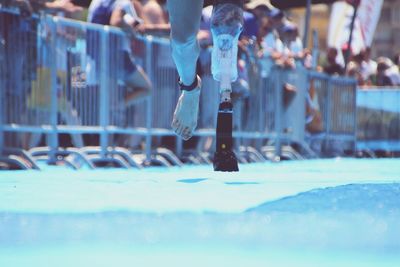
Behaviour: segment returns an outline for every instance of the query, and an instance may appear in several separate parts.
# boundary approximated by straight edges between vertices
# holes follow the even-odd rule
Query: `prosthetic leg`
[[[214,45],[212,55],[212,72],[214,79],[220,82],[220,102],[217,119],[216,136],[216,149],[213,163],[214,171],[239,171],[238,166],[237,159],[232,149],[233,144],[232,129],[233,107],[231,99],[232,88],[230,83],[237,79],[237,44],[240,33],[242,29],[243,22],[241,1],[228,1],[219,0],[214,6],[213,15],[211,21],[211,30],[213,35]]]
[[[214,156],[213,167],[214,165],[214,171],[239,171],[238,166],[237,159],[232,149],[233,144],[232,129],[233,107],[231,101],[224,101],[220,103],[217,117],[216,140],[216,150]]]

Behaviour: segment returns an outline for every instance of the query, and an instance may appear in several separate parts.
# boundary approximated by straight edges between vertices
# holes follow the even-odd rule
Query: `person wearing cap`
[[[245,10],[243,14],[244,20],[244,28],[241,36],[252,37],[256,37],[260,28],[261,23],[261,19],[267,15],[274,7],[273,7],[268,0],[251,0],[244,4]]]
[[[248,0],[247,2],[246,0],[245,7],[246,9],[251,10],[258,8],[266,8],[268,12],[270,10],[271,10],[275,8],[270,2],[269,0]]]
[[[270,24],[273,29],[276,30],[280,38],[282,39],[283,31],[283,27],[285,26],[286,22],[284,14],[280,9],[274,8],[270,10],[267,15],[269,20],[270,20]]]
[[[283,41],[285,49],[284,49],[286,56],[291,59],[288,61],[289,65],[293,68],[297,65],[303,65],[304,53],[303,45],[301,40],[299,37],[298,33],[298,29],[296,25],[290,22],[287,22],[283,27]]]
[[[260,30],[257,38],[257,42],[260,48],[258,55],[260,59],[261,67],[261,76],[265,78],[269,76],[271,69],[282,57],[284,47],[282,42],[277,33],[274,29],[272,23],[270,19],[264,16],[261,21]]]

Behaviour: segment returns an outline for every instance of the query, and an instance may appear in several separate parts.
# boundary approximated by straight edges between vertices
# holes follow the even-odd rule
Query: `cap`
[[[272,8],[268,14],[268,17],[273,18],[283,18],[284,14],[283,13],[280,9],[276,8],[273,8],[273,10]]]
[[[245,8],[250,10],[253,9],[254,9],[260,6],[266,7],[269,10],[271,10],[275,8],[270,2],[269,0],[250,0],[245,4]]]
[[[295,32],[297,30],[297,26],[295,24],[291,23],[285,23],[282,30],[284,31],[282,32]]]

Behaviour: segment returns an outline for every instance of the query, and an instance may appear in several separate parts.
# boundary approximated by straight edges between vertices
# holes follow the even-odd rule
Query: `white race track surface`
[[[331,159],[242,165],[239,173],[214,173],[211,166],[198,166],[178,168],[150,168],[142,170],[86,170],[74,171],[61,167],[48,167],[43,171],[0,171],[0,266],[205,266],[400,266],[400,159],[365,160],[355,159]]]

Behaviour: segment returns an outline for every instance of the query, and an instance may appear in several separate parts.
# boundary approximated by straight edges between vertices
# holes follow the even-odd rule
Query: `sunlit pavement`
[[[151,168],[143,170],[85,170],[75,171],[60,167],[48,167],[43,171],[0,171],[0,266],[400,266],[400,160],[392,159],[371,160],[349,159],[318,160],[241,165],[239,173],[214,173],[211,166],[198,166],[178,168]]]

